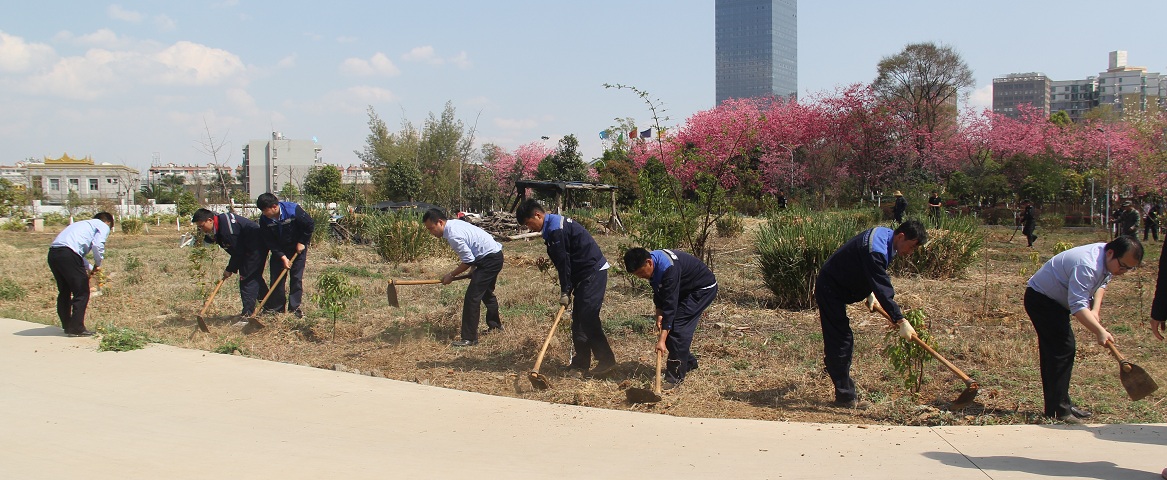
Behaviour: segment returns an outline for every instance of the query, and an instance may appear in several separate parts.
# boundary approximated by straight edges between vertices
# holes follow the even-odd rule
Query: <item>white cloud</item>
[[[457,56],[451,58],[450,62],[462,69],[468,69],[472,67],[472,63],[468,60],[468,55],[465,51],[461,51]]]
[[[132,23],[139,23],[143,20],[144,15],[138,12],[124,9],[124,8],[117,4],[111,4],[107,9],[107,15],[111,18]]]
[[[368,60],[356,58],[349,58],[344,60],[340,67],[341,72],[351,75],[364,76],[376,75],[387,76],[396,76],[401,73],[400,69],[386,56],[379,51]]]
[[[372,104],[393,102],[399,99],[397,95],[386,89],[372,86],[354,86],[346,89],[328,92],[319,99],[315,101],[296,104],[292,102],[286,102],[285,106],[316,114],[330,112],[338,112],[349,115],[359,115],[364,113],[368,105]]]
[[[293,53],[281,59],[277,64],[277,68],[287,68],[294,67],[298,58],[297,54]]]
[[[224,50],[186,41],[181,41],[152,56],[149,59],[164,68],[154,71],[153,80],[157,83],[168,85],[211,85],[220,84],[233,77],[242,76],[246,69],[239,57]]]
[[[990,84],[972,91],[967,102],[967,107],[977,112],[986,109],[992,109],[992,93],[993,91],[992,84]]]
[[[56,56],[55,52],[49,45],[25,42],[23,38],[6,34],[0,31],[0,72],[19,73],[33,70],[41,66],[50,64]]]
[[[468,55],[465,51],[460,52],[456,55],[447,59],[442,57],[436,53],[434,47],[427,45],[413,48],[408,52],[402,55],[402,59],[406,61],[425,63],[431,65],[442,65],[451,63],[460,68],[465,69],[471,68],[472,64],[469,60]]]
[[[257,115],[259,112],[255,99],[245,90],[241,88],[233,88],[226,91],[226,96],[230,105],[234,107],[239,111],[247,115]]]
[[[154,16],[152,20],[156,28],[160,31],[166,32],[175,30],[176,26],[176,22],[168,16],[164,14],[160,14],[155,16]]]

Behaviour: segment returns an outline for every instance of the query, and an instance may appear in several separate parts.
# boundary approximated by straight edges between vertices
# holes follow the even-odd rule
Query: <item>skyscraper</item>
[[[729,98],[742,98],[780,96],[797,96],[797,0],[715,0],[715,32],[716,100],[718,104]]]

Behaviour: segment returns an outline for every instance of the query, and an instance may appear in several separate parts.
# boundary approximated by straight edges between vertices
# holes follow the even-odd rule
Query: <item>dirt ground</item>
[[[566,314],[541,367],[553,388],[539,392],[526,380],[559,305],[554,269],[547,270],[542,241],[504,242],[506,262],[497,287],[506,333],[484,335],[477,347],[458,349],[448,345],[457,336],[464,283],[398,287],[401,309],[386,306],[387,279],[437,278],[456,264],[453,255],[394,265],[381,261],[369,247],[326,243],[311,248],[305,280],[305,320],[286,315],[263,318],[268,327],[249,334],[234,326],[240,307],[235,281],[228,281],[208,311],[209,335],[197,331],[194,318],[227,259],[217,248],[210,264],[195,270],[173,227],[135,236],[114,232],[107,247],[108,285],[90,303],[87,326],[117,325],[147,332],[154,341],[189,348],[219,351],[495,395],[602,408],[644,411],[690,417],[741,418],[783,421],[920,425],[969,425],[1043,423],[1035,335],[1020,303],[1025,281],[1053,252],[1057,241],[1077,245],[1106,240],[1104,231],[1041,231],[1035,250],[1026,247],[1021,234],[1009,241],[1012,229],[986,229],[986,248],[963,278],[948,281],[894,277],[898,300],[906,308],[924,308],[937,350],[982,385],[974,405],[954,412],[947,409],[965,385],[938,362],[926,362],[927,382],[918,395],[906,390],[883,350],[893,342],[885,337],[884,320],[855,305],[850,310],[856,340],[852,374],[872,408],[862,411],[831,407],[832,390],[822,366],[822,339],[816,312],[774,309],[752,253],[750,227],[741,237],[713,239],[720,294],[703,319],[692,346],[701,363],[682,386],[655,405],[627,403],[623,388],[650,385],[654,371],[651,292],[646,282],[619,273],[610,277],[602,318],[620,366],[603,379],[564,377],[571,346]],[[1119,340],[1123,354],[1162,380],[1167,372],[1166,344],[1156,341],[1146,325],[1162,243],[1150,241],[1142,267],[1113,281],[1103,305],[1103,322]],[[1117,363],[1077,324],[1079,342],[1071,394],[1078,404],[1097,413],[1093,421],[1108,423],[1165,422],[1163,390],[1140,402],[1129,402],[1119,382]],[[12,280],[28,293],[22,299],[0,300],[0,316],[55,325],[55,288],[44,258],[54,233],[0,233],[0,279]],[[336,325],[314,304],[315,282],[322,270],[339,268],[362,292]],[[596,236],[608,260],[616,266],[630,238],[615,235]]]

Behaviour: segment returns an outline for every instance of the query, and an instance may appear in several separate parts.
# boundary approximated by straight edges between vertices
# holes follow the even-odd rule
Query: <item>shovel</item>
[[[539,370],[545,354],[557,328],[559,322],[567,306],[561,306],[555,318],[554,322],[538,356],[535,364],[533,370],[529,372],[528,377],[533,387],[538,390],[543,390],[551,388],[545,376],[539,373]]]
[[[414,285],[437,284],[441,283],[441,279],[428,279],[426,280],[390,280],[386,292],[388,304],[392,307],[400,307],[397,292],[396,286],[401,285]],[[453,281],[456,281],[470,278],[471,274],[457,276],[452,278]]]
[[[1113,342],[1108,340],[1105,345],[1120,363],[1120,380],[1132,401],[1136,401],[1144,398],[1157,390],[1158,386],[1154,379],[1142,368],[1126,360],[1123,355],[1119,352]]]
[[[288,272],[291,268],[284,268],[276,279],[272,282],[268,292],[258,304],[256,310],[248,320],[248,324],[256,328],[263,328],[266,326],[256,318],[265,306],[267,301]],[[290,263],[294,263],[299,253],[298,251],[290,260]]]
[[[943,364],[951,371],[963,380],[966,385],[966,389],[955,399],[951,403],[952,409],[961,409],[971,404],[978,393],[979,388],[979,384],[957,367],[924,342],[917,335],[912,335],[911,340],[924,349],[935,358]],[[872,311],[877,311],[890,321],[891,317],[875,299],[873,295],[868,297],[867,304]]]
[[[633,387],[626,390],[626,395],[629,402],[636,403],[655,403],[662,400],[661,391],[661,380],[662,358],[662,353],[657,350],[656,371],[653,389],[649,390],[641,388]]]
[[[203,307],[195,318],[199,329],[200,330],[205,333],[209,333],[209,329],[203,318],[203,316],[220,288],[225,282],[227,278],[222,278],[217,284],[210,294]]]

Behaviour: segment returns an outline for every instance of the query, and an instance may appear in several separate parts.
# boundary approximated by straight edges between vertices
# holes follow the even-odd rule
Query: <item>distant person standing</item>
[[[1122,203],[1122,209],[1119,215],[1119,235],[1128,235],[1134,237],[1138,236],[1138,228],[1140,220],[1139,212],[1136,211],[1131,201],[1127,200]]]
[[[786,209],[788,206],[786,197],[784,191],[779,191],[776,197],[777,206],[781,209]]]
[[[269,261],[269,273],[274,291],[265,305],[261,306],[265,312],[280,312],[290,311],[298,318],[302,318],[303,314],[301,310],[303,291],[302,282],[308,254],[307,250],[315,227],[313,218],[295,202],[280,201],[273,193],[263,193],[257,199],[256,204],[262,214],[259,220],[265,245],[271,253]],[[283,280],[275,283],[284,269],[289,270],[287,277],[287,293],[285,297],[285,284]]]
[[[589,373],[592,377],[606,375],[617,365],[614,354],[603,331],[600,314],[606,290],[610,265],[590,233],[580,224],[565,216],[547,213],[536,199],[526,199],[516,209],[516,220],[533,232],[540,232],[545,242],[547,254],[558,273],[560,289],[560,304],[565,308],[573,303],[571,299],[574,294],[571,327],[574,353],[567,369],[588,373],[593,355],[597,362],[597,367]]]
[[[893,208],[893,213],[896,224],[903,223],[905,214],[908,204],[901,191],[897,190],[894,193],[895,200]]]
[[[1144,223],[1143,242],[1147,241],[1149,233],[1153,237],[1155,241],[1158,241],[1159,231],[1160,226],[1159,224],[1160,208],[1159,204],[1152,204],[1143,218]]]
[[[423,223],[427,231],[435,237],[445,239],[457,255],[461,263],[442,277],[442,284],[449,284],[458,275],[473,267],[469,284],[465,292],[461,320],[461,339],[451,342],[452,347],[470,347],[478,344],[481,307],[486,306],[486,320],[488,332],[504,330],[500,318],[498,300],[494,292],[499,274],[504,264],[502,245],[484,230],[466,221],[450,219],[439,209],[431,208],[423,216]]]
[[[934,222],[938,222],[941,216],[942,210],[942,201],[939,195],[936,191],[932,191],[928,200],[928,209],[929,215],[933,220]]]
[[[47,262],[56,282],[58,293],[56,305],[57,313],[65,334],[71,337],[91,336],[95,333],[87,329],[83,323],[90,295],[90,277],[101,272],[107,238],[112,231],[113,217],[107,212],[99,212],[91,219],[74,223],[66,227],[52,242],[47,257]],[[93,265],[88,264],[83,257],[91,252],[93,256]]]
[[[1034,241],[1039,237],[1034,233],[1036,224],[1036,217],[1033,203],[1027,199],[1022,201],[1023,210],[1021,215],[1020,222],[1022,225],[1022,233],[1026,236],[1027,240],[1028,246],[1032,247]]]

